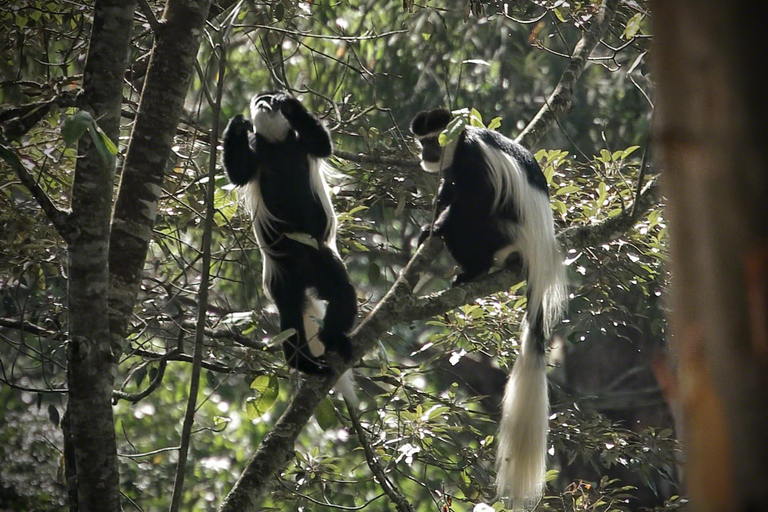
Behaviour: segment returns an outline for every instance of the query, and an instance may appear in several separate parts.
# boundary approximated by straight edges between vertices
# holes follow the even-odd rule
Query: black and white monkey
[[[290,366],[306,373],[320,373],[330,370],[323,355],[328,350],[338,353],[347,361],[351,358],[351,346],[347,334],[353,326],[357,312],[356,293],[338,253],[335,240],[337,223],[326,180],[326,159],[332,154],[332,143],[328,130],[297,99],[285,92],[266,92],[254,96],[250,104],[251,122],[239,114],[230,120],[223,135],[223,162],[231,182],[239,187],[251,216],[263,263],[263,283],[265,292],[275,303],[279,312],[281,329],[295,328],[296,334],[283,343],[286,360]],[[327,302],[323,317],[321,300]],[[322,328],[317,322],[322,315]]]
[[[439,145],[438,137],[451,121],[450,111],[440,109],[418,113],[411,122],[411,130],[421,144],[422,168],[429,172],[443,172],[443,177],[436,200],[435,224],[425,229],[422,240],[431,232],[443,239],[447,248],[462,270],[453,283],[465,282],[486,273],[494,267],[524,266],[527,278],[527,311],[522,327],[522,351],[514,366],[505,389],[497,450],[497,489],[500,496],[512,501],[515,507],[529,505],[542,494],[545,476],[549,406],[546,371],[546,346],[552,329],[563,313],[567,296],[566,276],[562,257],[556,241],[546,179],[532,154],[522,146],[494,131],[468,126],[444,148]]]

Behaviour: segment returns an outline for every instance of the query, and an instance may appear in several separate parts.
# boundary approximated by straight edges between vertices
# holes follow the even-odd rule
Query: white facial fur
[[[256,132],[271,142],[278,142],[285,139],[291,127],[289,122],[278,109],[272,110],[269,101],[272,97],[255,96],[251,102],[250,110],[252,123]]]
[[[441,157],[440,161],[436,162],[421,161],[421,166],[424,171],[431,173],[437,173],[451,166],[452,165],[459,138],[457,137],[446,146],[442,148]],[[422,138],[434,137],[439,136],[439,132],[438,132],[428,134]]]

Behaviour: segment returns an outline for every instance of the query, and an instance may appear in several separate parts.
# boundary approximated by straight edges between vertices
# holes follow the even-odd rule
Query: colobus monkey
[[[320,373],[330,370],[323,356],[326,349],[336,352],[348,361],[351,356],[351,346],[347,334],[353,325],[357,311],[356,293],[336,248],[336,218],[325,177],[326,167],[325,159],[332,154],[332,142],[328,131],[297,99],[284,92],[266,92],[253,97],[250,104],[251,122],[239,114],[230,120],[223,135],[223,162],[231,182],[240,187],[253,222],[253,229],[260,247],[263,264],[263,283],[265,292],[275,303],[279,312],[281,329],[295,328],[296,334],[284,342],[283,347],[288,365],[306,373]],[[320,300],[328,302],[323,316]],[[314,321],[322,316],[322,328]]]
[[[461,134],[443,148],[438,142],[438,136],[451,120],[450,111],[440,109],[418,113],[411,122],[411,130],[421,144],[422,168],[429,172],[443,172],[443,177],[436,200],[436,214],[434,224],[423,231],[422,240],[431,232],[441,237],[450,253],[463,270],[453,283],[466,282],[495,268],[522,264],[527,276],[527,311],[522,327],[522,351],[514,366],[505,390],[502,415],[498,437],[496,482],[499,495],[513,501],[514,506],[531,504],[543,491],[546,462],[549,405],[548,401],[545,350],[552,328],[562,315],[567,295],[565,270],[555,235],[546,179],[532,154],[520,145],[492,130],[467,126]]]

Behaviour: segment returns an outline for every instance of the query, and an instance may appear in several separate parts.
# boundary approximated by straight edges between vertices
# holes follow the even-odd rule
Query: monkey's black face
[[[419,142],[422,147],[422,151],[421,158],[423,162],[434,163],[438,163],[440,160],[442,151],[437,136],[430,136],[419,140]]]
[[[283,114],[281,107],[290,96],[282,92],[266,92],[254,96],[251,101],[250,109],[252,121],[255,131],[271,142],[279,142],[285,140],[291,127],[290,123]]]
[[[425,171],[434,173],[450,164],[451,156],[446,161],[443,153],[443,149],[439,143],[439,135],[448,125],[451,119],[451,113],[443,108],[430,111],[423,111],[417,114],[413,119],[411,123],[411,131],[417,138],[422,150],[421,159],[422,163],[422,167]]]

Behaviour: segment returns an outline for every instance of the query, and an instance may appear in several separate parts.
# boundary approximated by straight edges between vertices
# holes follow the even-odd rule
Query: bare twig
[[[114,390],[112,398],[114,404],[119,400],[125,400],[132,403],[136,403],[150,395],[162,382],[167,365],[167,361],[178,354],[178,350],[171,350],[160,357],[158,361],[159,363],[158,370],[154,377],[145,389],[137,393],[127,393],[120,390]]]
[[[230,374],[234,372],[234,368],[216,362],[208,361],[202,361],[202,367],[204,368],[219,373]],[[143,349],[136,348],[129,352],[133,355],[151,359],[161,359],[165,354],[155,352]],[[187,363],[193,363],[193,356],[178,352],[166,358],[166,361],[175,361]]]
[[[17,159],[12,165],[20,181],[29,191],[61,237],[68,243],[71,241],[72,231],[72,227],[70,221],[70,212],[59,208],[55,205],[45,191],[28,171],[24,167]],[[3,145],[0,149],[4,151],[13,151],[9,148]]]
[[[144,15],[152,31],[156,35],[161,29],[161,25],[154,14],[151,7],[147,1],[148,0],[138,0],[138,3],[142,12]]]
[[[171,501],[170,512],[177,512],[181,504],[189,448],[191,440],[192,427],[196,410],[203,354],[203,344],[205,331],[211,260],[211,244],[215,210],[214,200],[217,151],[218,142],[219,120],[222,102],[224,79],[226,68],[226,48],[220,44],[214,49],[214,53],[218,53],[219,61],[218,81],[215,101],[211,106],[213,110],[213,123],[210,142],[209,178],[206,190],[206,216],[203,233],[202,246],[202,270],[200,281],[197,324],[196,329],[194,353],[189,395],[182,430],[177,468]]]
[[[334,156],[350,161],[358,163],[364,163],[378,165],[388,165],[400,168],[418,169],[420,166],[419,160],[413,158],[411,159],[406,159],[394,157],[357,154],[345,151],[335,150],[334,152]]]
[[[355,432],[363,449],[367,463],[371,471],[374,475],[383,491],[392,501],[399,512],[414,512],[414,508],[401,492],[394,486],[387,476],[378,458],[373,451],[368,438],[362,426],[354,404],[352,404],[345,398],[346,403],[352,425]]]

